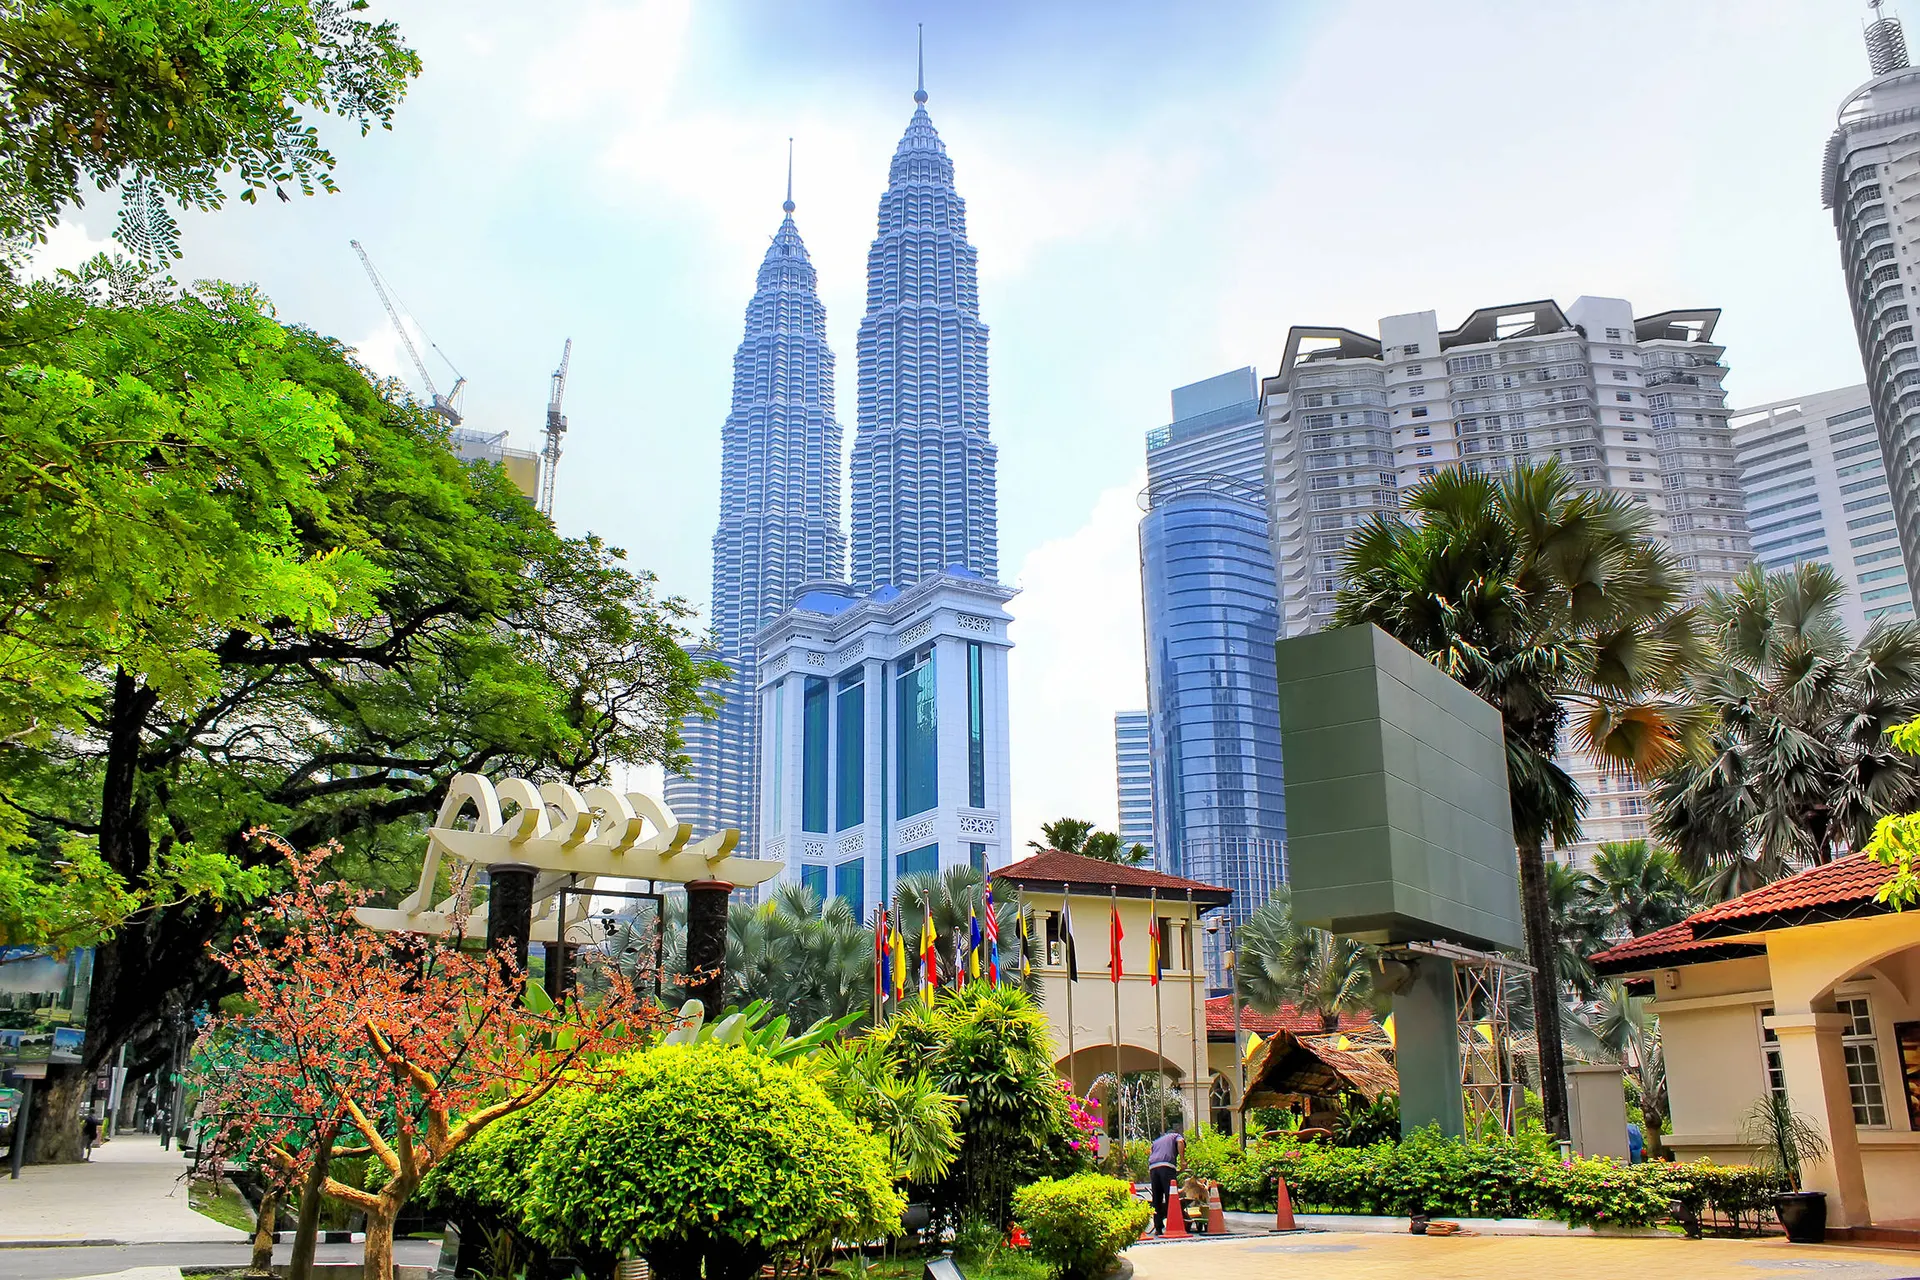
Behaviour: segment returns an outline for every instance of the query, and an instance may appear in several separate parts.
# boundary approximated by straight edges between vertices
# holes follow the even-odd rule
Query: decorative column
[[[735,886],[723,881],[704,880],[687,883],[687,937],[688,993],[691,998],[700,1000],[709,1018],[719,1014],[725,990],[725,961],[729,894]]]
[[[529,864],[498,863],[488,868],[489,892],[487,907],[487,948],[494,955],[501,942],[507,942],[518,968],[519,979],[524,980],[529,960],[533,890],[537,869]]]
[[[1836,1012],[1780,1013],[1765,1019],[1765,1026],[1777,1035],[1790,1108],[1810,1122],[1828,1144],[1829,1155],[1802,1167],[1804,1189],[1825,1192],[1829,1200],[1828,1221],[1833,1227],[1867,1226],[1871,1220],[1841,1038],[1851,1019]]]
[[[1395,1063],[1400,1081],[1401,1132],[1403,1136],[1429,1124],[1437,1124],[1445,1137],[1465,1136],[1454,968],[1452,961],[1423,954],[1412,961],[1412,979],[1392,996],[1396,1049]]]

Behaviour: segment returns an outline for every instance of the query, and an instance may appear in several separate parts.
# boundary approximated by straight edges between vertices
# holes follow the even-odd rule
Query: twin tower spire
[[[732,402],[723,427],[719,523],[713,541],[712,644],[732,671],[718,717],[685,725],[691,768],[668,781],[668,802],[699,831],[735,827],[749,847],[757,840],[758,723],[754,638],[808,583],[846,582],[863,594],[949,571],[997,580],[996,450],[989,437],[987,328],[979,318],[977,253],[966,237],[965,204],[955,188],[953,165],[928,115],[922,43],[912,116],[892,158],[867,263],[866,311],[857,330],[857,431],[851,453],[852,537],[842,526],[842,431],[834,412],[834,367],[814,268],[795,223],[791,139],[784,216],[760,266],[735,362]]]

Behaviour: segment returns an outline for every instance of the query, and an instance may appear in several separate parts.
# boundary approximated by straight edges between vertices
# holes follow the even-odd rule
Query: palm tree
[[[1595,1001],[1581,1006],[1575,1014],[1598,1042],[1619,1063],[1633,1073],[1639,1086],[1643,1133],[1649,1158],[1657,1159],[1662,1157],[1661,1131],[1666,1113],[1666,1082],[1663,1051],[1657,1017],[1651,1012],[1645,999],[1629,996],[1624,984],[1615,979],[1606,984]]]
[[[728,1006],[741,1006],[763,999],[795,1026],[808,1027],[819,1020],[868,1011],[872,1002],[874,931],[858,922],[845,898],[833,897],[822,903],[813,891],[798,883],[781,884],[767,901],[759,904],[729,903],[723,1002]],[[660,969],[664,999],[675,1004],[686,998],[683,976],[686,970],[684,901],[676,896],[667,899]],[[652,937],[633,936],[617,947],[621,962],[634,975],[652,977]]]
[[[1457,471],[1440,472],[1406,495],[1406,514],[1376,517],[1350,543],[1334,624],[1375,623],[1501,711],[1503,720],[1512,816],[1518,850],[1521,896],[1537,1008],[1559,1008],[1559,978],[1544,856],[1545,841],[1575,842],[1586,802],[1575,783],[1554,761],[1565,729],[1572,747],[1645,778],[1675,763],[1697,734],[1697,719],[1672,702],[1694,648],[1695,624],[1678,561],[1654,535],[1651,514],[1622,496],[1580,491],[1567,471],[1550,463],[1520,466],[1498,479]],[[1542,1019],[1539,1034],[1546,1122],[1560,1136],[1568,1132],[1562,1049],[1557,1019]]]
[[[1643,935],[1682,921],[1702,905],[1695,882],[1672,852],[1643,840],[1601,843],[1587,874],[1590,898],[1598,917],[1600,940],[1616,940]]]
[[[1150,854],[1146,846],[1136,843],[1122,849],[1119,837],[1115,833],[1097,830],[1092,822],[1071,818],[1062,818],[1041,824],[1043,841],[1028,841],[1030,848],[1043,851],[1050,849],[1073,853],[1123,865],[1139,865],[1148,861]]]
[[[1320,1018],[1323,1031],[1336,1032],[1341,1016],[1370,1009],[1374,1002],[1374,948],[1321,930],[1300,927],[1292,916],[1290,897],[1283,888],[1255,911],[1237,932],[1235,963],[1237,998],[1260,1013],[1273,1013],[1285,1004]]]
[[[1723,896],[1778,878],[1798,867],[1830,860],[1837,845],[1862,848],[1879,817],[1920,806],[1920,762],[1894,748],[1885,731],[1920,714],[1920,627],[1876,622],[1857,646],[1850,641],[1837,608],[1847,588],[1827,565],[1808,563],[1772,575],[1753,565],[1728,590],[1709,593],[1705,609],[1710,650],[1691,680],[1693,700],[1716,715],[1708,752],[1664,772],[1651,787],[1652,830],[1675,848],[1685,868]]]
[[[1582,998],[1592,997],[1598,983],[1588,958],[1606,947],[1605,909],[1597,904],[1593,879],[1569,865],[1555,861],[1544,867],[1556,949],[1556,969],[1561,982],[1573,993]]]

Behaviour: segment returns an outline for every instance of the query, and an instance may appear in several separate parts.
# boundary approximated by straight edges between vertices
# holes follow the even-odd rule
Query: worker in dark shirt
[[[1151,1200],[1154,1212],[1154,1235],[1159,1236],[1164,1234],[1170,1194],[1179,1165],[1184,1157],[1184,1136],[1176,1130],[1168,1130],[1153,1141],[1149,1157],[1149,1175]],[[1182,1212],[1177,1204],[1173,1211]]]

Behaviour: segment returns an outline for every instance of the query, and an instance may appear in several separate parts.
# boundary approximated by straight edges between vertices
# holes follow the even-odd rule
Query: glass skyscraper
[[[1242,369],[1173,392],[1174,422],[1148,436],[1148,483],[1139,533],[1151,732],[1155,859],[1165,872],[1233,889],[1229,918],[1238,926],[1285,881],[1285,813],[1275,653],[1279,630],[1278,597],[1262,483],[1264,423],[1253,369]],[[1209,934],[1205,958],[1211,987],[1226,987],[1225,939]]]
[[[953,165],[927,113],[923,72],[912,117],[894,155],[868,260],[867,309],[858,331],[859,388],[856,438],[852,453],[853,587],[864,593],[886,584],[903,587],[956,565],[988,580],[997,580],[996,450],[989,438],[987,328],[980,320],[976,252],[966,239],[965,204],[955,189]]]
[[[833,415],[833,365],[815,273],[792,216],[794,209],[790,178],[784,218],[761,264],[735,361],[731,409],[723,426],[719,525],[714,536],[711,619],[714,651],[733,671],[719,689],[725,700],[716,719],[692,718],[684,727],[691,764],[687,775],[667,778],[668,805],[701,836],[728,826],[740,830],[742,853],[755,854],[758,834],[756,635],[790,606],[801,584],[844,577],[847,541],[841,525],[841,429]]]

